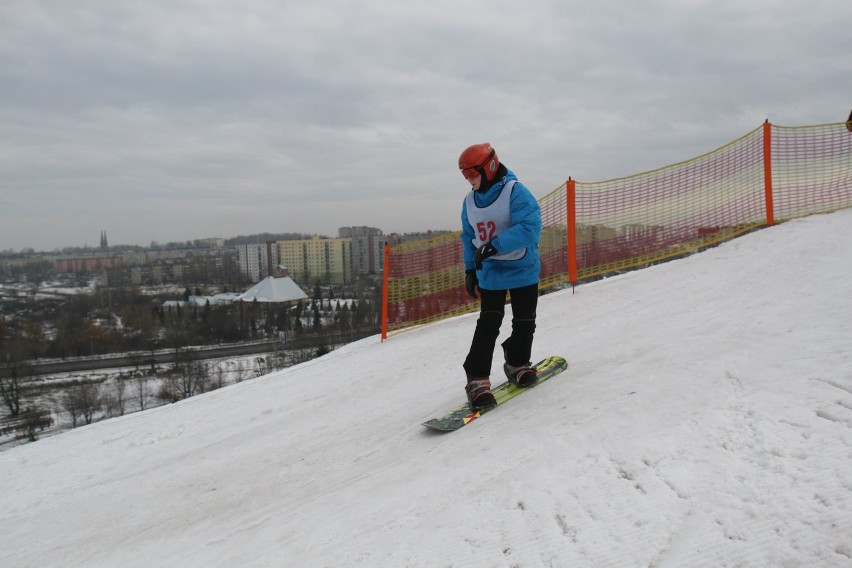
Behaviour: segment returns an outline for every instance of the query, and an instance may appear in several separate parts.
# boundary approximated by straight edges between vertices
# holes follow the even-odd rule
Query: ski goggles
[[[462,175],[468,180],[471,181],[475,179],[478,176],[482,175],[481,165],[476,167],[466,168],[461,170]]]

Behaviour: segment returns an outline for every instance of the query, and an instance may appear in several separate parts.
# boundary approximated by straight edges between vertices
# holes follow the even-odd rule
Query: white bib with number
[[[468,221],[473,229],[475,235],[471,242],[477,248],[495,238],[511,226],[511,195],[516,180],[511,180],[505,184],[500,194],[493,203],[485,207],[479,207],[475,202],[474,191],[470,191],[466,197],[466,209]],[[526,252],[526,248],[495,255],[491,258],[502,260],[517,260],[523,257]]]

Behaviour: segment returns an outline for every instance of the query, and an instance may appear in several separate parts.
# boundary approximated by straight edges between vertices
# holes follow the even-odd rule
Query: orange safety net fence
[[[736,236],[764,224],[766,220],[763,156],[763,134],[761,128],[756,130],[714,151],[687,161],[628,177],[601,182],[576,184],[576,240],[578,280],[635,268],[685,254]]]
[[[852,134],[846,129],[845,123],[798,127],[784,127],[772,125],[771,162],[773,186],[775,219],[781,221],[816,213],[825,213],[852,206]]]
[[[566,285],[683,256],[775,222],[852,206],[852,136],[843,123],[793,128],[766,124],[720,148],[693,159],[623,178],[591,183],[570,180],[540,200],[543,225],[539,249],[542,265],[540,288],[544,292]],[[460,231],[440,237],[386,248],[382,337],[395,330],[477,310],[478,304],[465,293]]]

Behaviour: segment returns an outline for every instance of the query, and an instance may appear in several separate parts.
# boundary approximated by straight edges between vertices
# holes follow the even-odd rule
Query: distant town
[[[281,267],[286,268],[290,277],[303,286],[312,286],[318,282],[325,284],[348,284],[365,275],[381,274],[383,267],[383,250],[385,245],[432,237],[449,232],[441,231],[385,235],[380,229],[364,226],[339,228],[337,237],[289,233],[279,234],[266,233],[232,238],[207,238],[184,242],[161,244],[154,242],[148,247],[122,245],[110,246],[107,233],[101,230],[99,247],[66,248],[51,252],[38,252],[32,249],[0,252],[0,281],[5,283],[34,284],[48,280],[59,280],[70,285],[78,285],[96,278],[103,286],[182,284],[193,286],[200,284],[216,284],[233,291],[272,275]]]
[[[380,298],[385,245],[437,236],[448,231],[385,235],[380,229],[369,227],[341,227],[336,237],[296,234],[262,234],[230,238],[211,238],[149,246],[110,246],[107,233],[101,230],[99,246],[40,252],[29,250],[0,252],[0,450],[41,435],[172,402],[261,375],[320,356],[344,344],[378,332],[381,312]]]

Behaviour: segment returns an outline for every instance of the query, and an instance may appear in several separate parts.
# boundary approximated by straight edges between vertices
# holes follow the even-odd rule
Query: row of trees
[[[241,302],[218,305],[185,303],[167,307],[162,296],[153,299],[136,287],[101,289],[94,295],[81,295],[69,297],[59,305],[41,306],[16,317],[11,322],[0,316],[0,354],[5,359],[20,361],[42,358],[60,358],[99,355],[129,351],[143,351],[276,338],[283,334],[289,336],[340,330],[347,331],[377,328],[380,318],[379,304],[373,290],[364,288],[360,298],[346,300],[317,298],[292,304]]]
[[[380,323],[380,291],[368,285],[354,286],[337,299],[329,289],[316,285],[312,299],[293,304],[247,303],[240,302],[222,305],[178,303],[166,308],[165,301],[200,296],[201,290],[187,290],[179,297],[149,296],[137,287],[100,288],[92,295],[69,296],[60,301],[40,301],[24,298],[11,309],[4,310],[11,318],[0,313],[0,394],[2,405],[0,435],[14,434],[36,440],[39,432],[54,425],[56,416],[65,415],[73,428],[106,417],[124,414],[128,400],[134,399],[143,411],[149,400],[169,403],[260,374],[321,355],[351,333],[376,332]],[[41,395],[29,362],[41,358],[60,358],[126,352],[150,352],[164,349],[174,349],[174,362],[166,369],[138,369],[133,377],[111,381],[109,386],[93,381],[62,385],[49,397]],[[287,345],[297,338],[313,341],[314,347],[284,351],[263,359],[269,363],[258,364],[253,372],[236,369],[229,373],[193,358],[188,347],[250,340],[279,339],[286,336]]]
[[[123,371],[116,376],[106,377],[102,374],[90,377],[41,383],[36,382],[28,364],[20,363],[0,367],[0,394],[4,418],[0,420],[0,435],[9,435],[34,441],[38,439],[40,432],[47,428],[74,428],[100,420],[143,410],[153,405],[169,404],[231,384],[258,377],[290,365],[306,361],[330,351],[322,340],[318,346],[281,350],[247,359],[208,361],[197,359],[191,350],[175,349],[172,362],[162,366]],[[62,421],[57,422],[56,417],[65,417]]]

